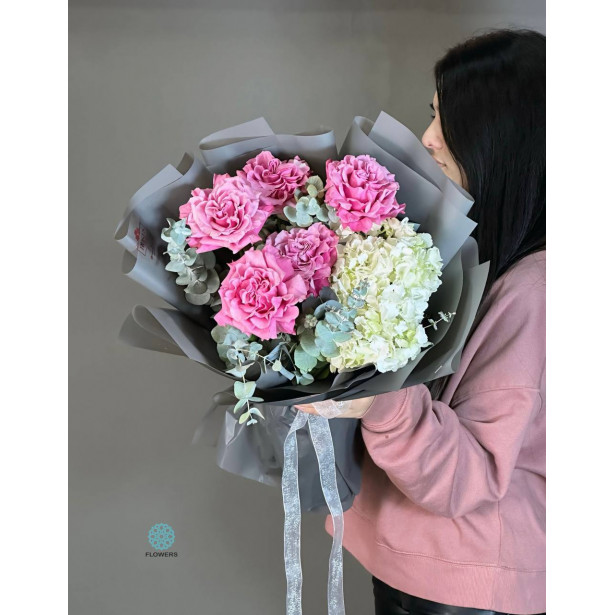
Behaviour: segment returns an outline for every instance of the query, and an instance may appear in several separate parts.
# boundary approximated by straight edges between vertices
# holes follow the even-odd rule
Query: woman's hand
[[[312,414],[325,416],[329,418],[355,418],[359,419],[364,416],[374,399],[374,395],[370,397],[363,398],[342,402],[332,402],[332,400],[328,400],[321,402],[317,402],[310,404],[294,405],[299,410]],[[335,405],[339,408],[342,403],[342,413],[335,415]]]

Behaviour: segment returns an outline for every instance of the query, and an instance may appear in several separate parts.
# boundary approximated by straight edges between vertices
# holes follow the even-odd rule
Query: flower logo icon
[[[175,542],[175,536],[173,528],[169,525],[165,523],[158,523],[151,527],[148,533],[148,541],[153,548],[157,550],[165,550],[170,548]]]

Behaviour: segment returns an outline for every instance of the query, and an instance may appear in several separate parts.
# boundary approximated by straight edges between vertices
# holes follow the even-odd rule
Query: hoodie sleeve
[[[362,434],[367,449],[375,464],[384,470],[390,479],[404,495],[420,506],[434,513],[451,518],[465,515],[484,504],[500,500],[506,493],[529,426],[543,405],[545,350],[545,299],[544,284],[516,273],[509,286],[501,292],[473,335],[466,358],[462,357],[461,378],[449,405],[440,401],[433,401],[429,390],[424,384],[376,396],[361,421]]]
[[[527,388],[505,388],[480,392],[465,399],[454,409],[439,401],[433,401],[427,386],[419,385],[404,390],[377,396],[362,419],[362,433],[367,449],[375,464],[382,468],[400,491],[415,503],[434,513],[451,518],[462,516],[486,503],[500,500],[506,493],[528,425],[533,417],[541,408],[540,390]],[[461,413],[471,417],[462,419]]]

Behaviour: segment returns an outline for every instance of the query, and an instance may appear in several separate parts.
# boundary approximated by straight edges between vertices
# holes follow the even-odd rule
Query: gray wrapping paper
[[[224,412],[222,420],[222,432],[218,438],[217,455],[217,464],[228,471],[271,486],[280,487],[283,467],[284,452],[282,447],[297,410],[291,406],[274,406],[266,404],[257,404],[266,420],[261,420],[250,429],[236,430],[236,419],[229,408]],[[350,508],[355,496],[359,491],[361,482],[361,467],[363,451],[359,420],[331,419],[329,423],[335,454],[336,475],[339,494],[343,510]],[[299,491],[302,511],[324,513],[328,512],[321,486],[316,456],[307,427],[298,430],[297,435],[299,462]]]
[[[121,327],[120,339],[133,346],[189,358],[230,380],[227,389],[214,394],[194,437],[217,447],[217,463],[222,469],[266,484],[279,486],[282,472],[283,444],[296,410],[292,405],[331,399],[353,399],[395,390],[453,373],[473,322],[485,284],[489,263],[479,264],[476,244],[470,235],[476,224],[467,217],[473,199],[460,187],[446,177],[413,133],[386,113],[381,113],[375,122],[356,116],[338,156],[333,132],[325,128],[302,134],[275,134],[263,117],[204,137],[199,146],[200,159],[186,154],[177,167],[167,166],[136,192],[116,232],[116,239],[125,250],[123,272],[169,303],[174,309],[136,306]],[[231,409],[236,400],[231,392],[235,378],[227,374],[209,331],[215,325],[210,307],[189,305],[173,274],[165,270],[164,245],[159,235],[168,217],[177,218],[179,206],[188,200],[193,187],[210,187],[214,173],[234,172],[248,160],[264,149],[283,159],[299,155],[324,179],[326,159],[349,155],[370,154],[393,173],[400,185],[398,200],[406,204],[405,216],[431,234],[442,255],[444,266],[441,285],[430,301],[429,315],[437,316],[438,311],[457,313],[450,323],[442,323],[429,336],[433,345],[398,372],[378,373],[373,365],[344,371],[309,385],[291,385],[280,373],[269,370],[258,378],[256,394],[265,400],[258,406],[266,418],[255,425],[240,424]],[[344,510],[349,507],[360,488],[360,468],[361,462],[360,421],[353,419],[330,419],[335,453],[338,487]],[[306,426],[297,431],[301,506],[303,511],[326,511],[315,456]]]

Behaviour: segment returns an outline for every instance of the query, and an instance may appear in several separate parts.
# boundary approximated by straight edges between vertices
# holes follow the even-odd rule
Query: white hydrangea
[[[364,307],[358,309],[353,337],[339,346],[339,355],[331,360],[332,369],[352,368],[374,363],[379,372],[396,371],[415,358],[429,342],[422,324],[430,295],[440,286],[442,262],[438,248],[434,246],[430,234],[417,233],[413,224],[406,218],[399,220],[392,217],[366,234],[352,233],[338,247],[338,259],[334,267],[331,286],[342,303],[346,302],[352,290],[364,279],[370,281]]]

